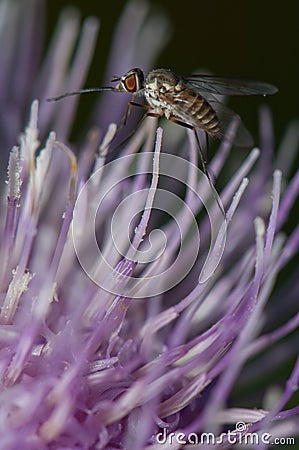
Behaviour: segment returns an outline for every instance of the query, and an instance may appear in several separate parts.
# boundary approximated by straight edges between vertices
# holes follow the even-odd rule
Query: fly
[[[139,106],[148,110],[147,115],[159,117],[164,116],[169,120],[189,128],[200,128],[213,138],[222,139],[228,125],[235,117],[239,119],[239,129],[234,141],[236,145],[250,145],[251,138],[249,133],[241,122],[239,116],[232,111],[219,100],[218,95],[241,96],[258,95],[267,96],[275,93],[279,90],[274,86],[264,82],[221,77],[209,75],[202,75],[180,76],[167,69],[157,69],[150,71],[146,78],[141,69],[135,68],[130,70],[121,77],[113,77],[112,82],[118,83],[114,86],[90,88],[63,94],[57,97],[48,99],[48,101],[57,101],[69,96],[85,93],[107,91],[132,93],[136,97],[139,93],[145,97],[147,105],[137,103],[133,101],[129,102],[129,106]],[[128,118],[126,113],[124,121]]]
[[[274,94],[279,90],[274,86],[264,82],[198,74],[187,76],[180,76],[167,69],[157,69],[150,71],[146,77],[140,68],[133,68],[120,77],[114,77],[111,82],[115,82],[116,86],[90,88],[63,94],[57,97],[48,99],[48,101],[56,101],[66,97],[84,93],[107,91],[132,93],[133,97],[129,104],[123,122],[125,124],[132,106],[137,106],[147,110],[145,116],[164,117],[168,120],[193,130],[198,144],[203,169],[212,185],[205,163],[196,131],[197,127],[202,129],[207,136],[218,139],[222,139],[229,124],[236,118],[239,124],[234,139],[234,143],[239,146],[248,146],[252,145],[251,135],[242,123],[238,115],[228,108],[220,101],[219,96],[226,95],[238,95],[242,96],[259,95],[264,96]],[[137,95],[143,95],[147,104],[140,104],[135,101]]]

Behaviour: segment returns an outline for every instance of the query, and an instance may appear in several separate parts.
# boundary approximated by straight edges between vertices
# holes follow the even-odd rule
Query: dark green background
[[[293,118],[299,116],[298,96],[299,66],[299,0],[273,1],[264,0],[186,1],[150,0],[151,9],[161,9],[168,15],[172,26],[172,36],[170,41],[156,63],[156,67],[170,68],[179,74],[187,74],[199,67],[204,67],[219,75],[258,79],[270,82],[279,87],[279,94],[265,100],[272,106],[277,141],[281,137],[288,122]],[[114,27],[126,1],[122,0],[103,1],[75,0],[65,0],[55,1],[47,0],[48,38],[60,12],[66,5],[76,5],[84,17],[91,14],[101,18],[101,29],[93,65],[86,85],[99,85],[102,78]],[[230,104],[243,118],[255,135],[257,131],[257,107],[264,99],[242,98],[233,100]]]

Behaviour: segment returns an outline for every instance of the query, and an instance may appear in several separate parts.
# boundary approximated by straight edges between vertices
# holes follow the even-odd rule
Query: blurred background
[[[279,94],[265,100],[272,107],[277,142],[279,141],[289,121],[299,116],[298,93],[299,69],[299,0],[287,0],[285,4],[266,0],[250,0],[202,1],[191,0],[187,1],[149,0],[151,11],[161,11],[168,17],[170,24],[170,32],[165,47],[154,67],[169,68],[179,74],[189,74],[201,68],[208,70],[218,75],[257,79],[275,84],[279,89]],[[103,76],[113,34],[117,22],[126,3],[126,0],[115,0],[111,2],[82,0],[63,0],[57,1],[47,0],[47,40],[51,36],[61,10],[67,5],[74,5],[79,9],[83,17],[94,15],[100,19],[101,27],[93,64],[85,86],[99,86],[103,81]],[[247,126],[256,138],[258,129],[257,114],[258,107],[265,99],[264,98],[233,98],[229,105],[240,114]],[[93,101],[88,95],[89,100],[84,100],[84,106]]]

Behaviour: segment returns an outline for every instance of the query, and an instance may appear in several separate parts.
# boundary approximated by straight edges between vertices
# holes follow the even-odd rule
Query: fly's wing
[[[211,96],[209,96],[208,102],[212,107],[215,111],[219,120],[220,130],[221,136],[224,137],[230,125],[235,121],[237,122],[237,128],[234,136],[232,139],[233,144],[239,147],[252,147],[254,143],[252,136],[243,123],[239,115],[235,113],[230,109],[222,103],[221,103]]]
[[[220,130],[219,137],[222,138],[226,136],[230,139],[232,144],[241,147],[251,147],[253,144],[253,138],[243,123],[239,115],[234,112],[226,106],[213,94],[200,92],[200,95],[207,101],[217,114]],[[171,102],[175,113],[182,121],[186,121],[186,123],[192,123],[186,113],[186,109],[189,105],[187,100],[181,97],[180,97],[174,102],[172,96],[168,98],[167,94],[161,94],[161,97],[167,102]],[[229,127],[233,121],[236,121],[238,125],[234,137],[228,137],[226,134]],[[194,90],[194,89],[188,82],[187,86]],[[193,125],[198,126],[194,122]]]
[[[216,98],[216,96],[208,93],[200,93],[201,96],[207,101],[217,114],[220,129],[219,138],[227,137],[226,135],[227,130],[233,121],[236,121],[238,125],[234,136],[227,138],[231,139],[231,143],[241,147],[251,147],[253,144],[253,140],[251,135],[243,123],[240,117]],[[195,126],[199,126],[191,120],[189,115],[185,113],[189,106],[189,99],[181,96],[174,99],[172,93],[170,96],[167,94],[161,93],[161,99],[168,103],[171,103],[174,116],[180,119],[181,122]]]
[[[195,75],[181,77],[186,84],[204,94],[205,93],[217,95],[241,95],[239,96],[248,95],[271,95],[279,91],[276,87],[270,84],[263,82],[251,80],[245,80],[234,78],[229,78],[210,75],[198,74],[193,74]]]
[[[224,136],[225,132],[232,121],[235,120],[239,123],[234,140],[234,144],[241,147],[249,147],[253,145],[253,140],[251,135],[242,122],[239,116],[218,100],[220,100],[219,96],[226,95],[232,96],[233,95],[247,96],[252,95],[270,95],[275,93],[279,90],[273,85],[263,82],[251,80],[245,80],[234,78],[228,78],[210,75],[193,75],[191,76],[184,76],[182,79],[186,86],[198,92],[206,99],[216,112],[220,123],[221,135]]]

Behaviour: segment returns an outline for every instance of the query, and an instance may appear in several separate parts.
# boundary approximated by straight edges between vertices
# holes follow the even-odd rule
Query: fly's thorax
[[[145,89],[158,90],[163,93],[173,89],[178,82],[179,81],[179,77],[169,70],[165,69],[156,69],[148,73],[145,82]]]
[[[175,86],[179,81],[179,77],[169,70],[163,69],[156,69],[151,71],[146,78],[144,85],[144,94],[148,103],[152,106],[157,109],[163,110],[171,110],[171,103],[164,99],[166,95],[172,92]]]

